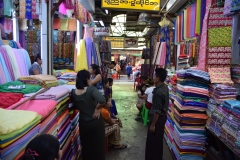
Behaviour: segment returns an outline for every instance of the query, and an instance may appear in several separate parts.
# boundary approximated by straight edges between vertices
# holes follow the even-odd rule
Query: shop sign
[[[125,38],[124,41],[124,48],[138,48],[138,38]]]
[[[119,9],[133,10],[137,10],[142,11],[142,10],[153,11],[159,11],[160,9],[160,0],[102,0],[102,8]]]
[[[95,37],[104,36],[110,36],[110,30],[111,32],[110,27],[97,27],[95,28],[94,29],[94,35]]]

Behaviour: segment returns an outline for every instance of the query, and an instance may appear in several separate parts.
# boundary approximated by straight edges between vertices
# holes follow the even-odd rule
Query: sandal
[[[126,149],[127,147],[128,146],[123,144],[117,147],[115,146],[112,148],[117,149]]]

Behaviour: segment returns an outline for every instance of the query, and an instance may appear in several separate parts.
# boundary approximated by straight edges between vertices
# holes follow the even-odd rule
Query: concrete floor
[[[128,145],[128,149],[117,150],[109,147],[109,151],[106,156],[106,160],[144,160],[145,152],[145,145],[147,133],[147,126],[142,126],[144,125],[140,122],[135,121],[136,116],[138,113],[138,111],[135,105],[136,105],[137,99],[137,92],[133,90],[133,82],[127,82],[126,77],[121,78],[121,80],[114,81],[113,90],[113,99],[115,100],[118,111],[118,117],[122,120],[123,126],[121,130],[122,143]],[[164,144],[164,156],[163,160],[173,160],[173,159],[167,147],[165,141]]]

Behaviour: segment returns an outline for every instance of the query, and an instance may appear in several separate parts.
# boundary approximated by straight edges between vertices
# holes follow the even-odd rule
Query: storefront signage
[[[138,38],[125,38],[124,41],[124,48],[138,48]]]
[[[135,10],[142,10],[155,11],[159,11],[160,9],[160,0],[102,0],[102,8],[118,9]]]
[[[98,28],[94,28],[94,35],[95,37],[104,36],[110,36],[110,30],[111,32],[110,27],[96,27]]]

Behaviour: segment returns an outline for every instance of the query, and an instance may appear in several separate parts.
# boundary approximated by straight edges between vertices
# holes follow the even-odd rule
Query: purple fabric
[[[19,40],[22,47],[22,48],[26,49],[26,45],[25,38],[24,31],[19,31]]]
[[[4,16],[4,5],[3,0],[0,0],[0,17]]]
[[[3,57],[9,72],[11,79],[11,80],[15,80],[14,74],[10,59],[9,58],[8,54],[4,48],[0,47],[0,51]]]
[[[17,65],[19,69],[21,77],[22,76],[24,76],[24,67],[23,66],[25,65],[24,61],[23,56],[20,55],[20,51],[18,49],[14,49],[13,47],[13,51],[16,58],[18,62]]]
[[[201,14],[200,27],[200,33],[202,33],[202,29],[203,21],[205,15],[206,9],[206,0],[201,0]]]
[[[192,23],[190,34],[191,37],[195,37],[195,32],[196,18],[196,3],[192,4],[191,8],[192,7],[191,11],[192,13],[191,17],[192,19],[191,23]]]
[[[92,63],[92,39],[90,38],[86,38],[85,41],[86,45],[87,59],[88,65],[89,67]]]

